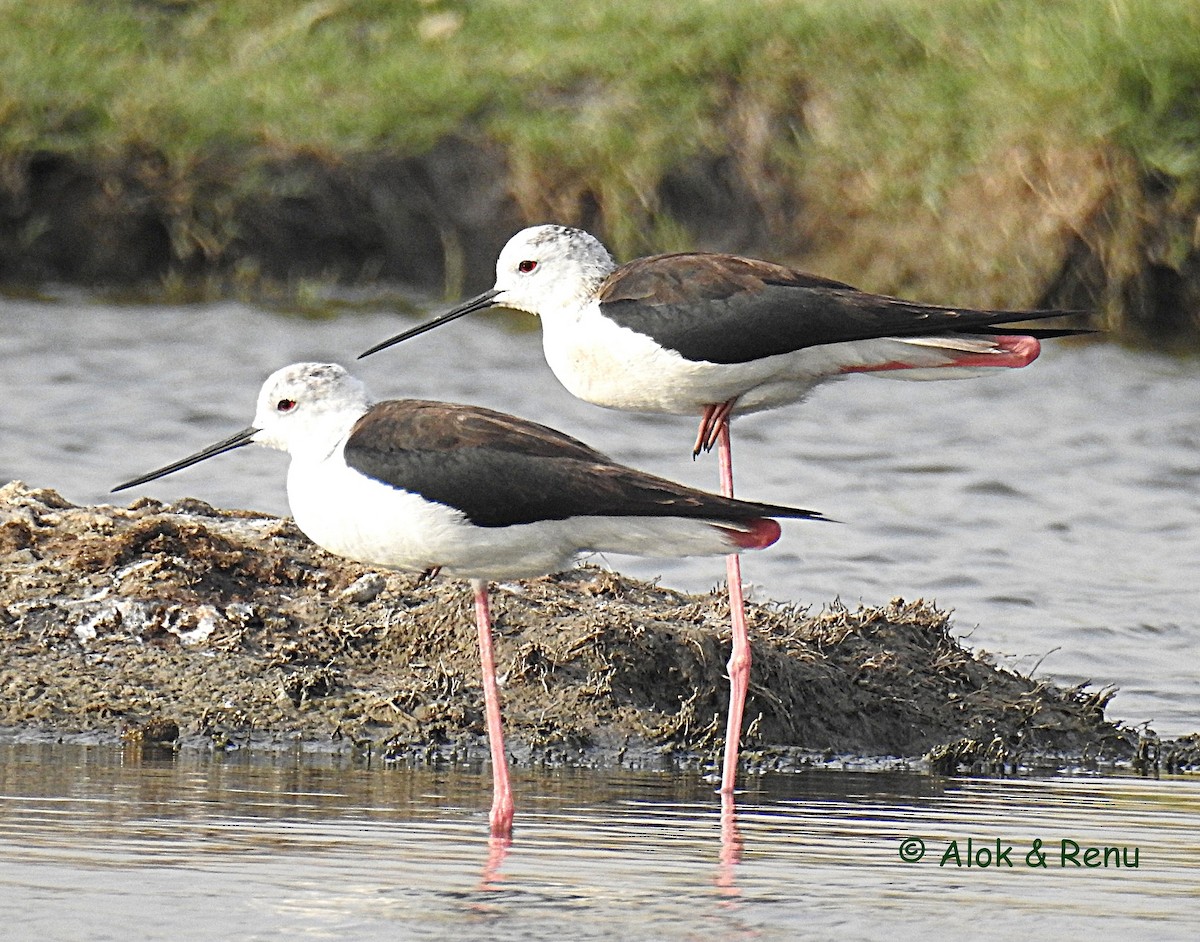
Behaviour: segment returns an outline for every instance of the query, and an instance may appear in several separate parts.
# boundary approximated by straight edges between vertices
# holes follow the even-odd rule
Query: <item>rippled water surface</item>
[[[762,597],[817,607],[839,597],[848,604],[925,596],[955,611],[958,630],[1014,668],[1071,683],[1087,680],[1120,688],[1109,715],[1172,736],[1196,730],[1200,692],[1196,656],[1200,633],[1200,364],[1099,344],[1083,347],[1052,343],[1030,368],[963,382],[910,383],[860,376],[820,388],[806,404],[737,420],[733,430],[739,494],[819,509],[842,524],[787,523],[779,545],[744,559],[743,572]],[[248,424],[261,380],[279,366],[301,359],[335,360],[350,366],[380,398],[413,396],[470,402],[503,409],[561,428],[632,465],[715,490],[716,458],[689,459],[693,420],[613,413],[573,400],[543,364],[538,333],[500,319],[465,320],[355,364],[356,353],[399,330],[401,318],[383,312],[304,320],[238,304],[125,308],[64,300],[53,303],[0,301],[1,480],[17,477],[32,485],[54,487],[76,502],[104,502],[113,483],[183,456]],[[141,489],[163,499],[188,495],[220,505],[286,512],[284,455],[247,448]],[[620,570],[697,591],[724,578],[720,560],[610,560]]]
[[[689,777],[581,772],[517,775],[518,817],[514,841],[508,849],[490,845],[486,835],[486,778],[467,770],[422,771],[370,768],[327,757],[186,754],[153,760],[113,747],[0,744],[0,920],[6,940],[404,939],[571,940],[873,938],[1193,938],[1200,896],[1200,782],[1079,777],[1020,781],[942,780],[906,774],[814,772],[754,780],[723,835],[718,803],[709,786]],[[1107,866],[1084,867],[1088,848],[1112,848]]]

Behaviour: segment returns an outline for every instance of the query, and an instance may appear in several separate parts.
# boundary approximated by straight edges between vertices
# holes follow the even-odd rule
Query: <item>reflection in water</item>
[[[500,837],[492,835],[488,839],[488,853],[481,879],[479,889],[483,891],[499,889],[502,879],[501,866],[512,843],[512,836]]]
[[[815,772],[755,779],[734,806],[696,776],[576,771],[518,775],[526,800],[512,844],[488,840],[480,769],[368,769],[334,756],[195,755],[140,760],[116,747],[0,746],[0,916],[8,938],[337,939],[665,939],[962,936],[966,923],[971,938],[1010,938],[1015,935],[1189,938],[1198,874],[1194,837],[1200,813],[1200,782],[1101,778],[993,781],[937,779],[909,774]],[[1139,849],[1138,870],[1063,866],[1029,869],[1022,860],[1036,838],[1050,851],[1066,838],[1083,847],[1117,845]],[[938,865],[950,844],[1011,848],[1012,868]],[[925,858],[907,864],[899,857],[900,842],[918,838],[926,848]]]
[[[723,791],[720,795],[721,800],[720,823],[720,848],[719,867],[717,871],[716,884],[720,895],[724,897],[727,905],[732,905],[739,895],[735,880],[737,866],[740,862],[744,845],[737,822],[736,797],[732,794]]]

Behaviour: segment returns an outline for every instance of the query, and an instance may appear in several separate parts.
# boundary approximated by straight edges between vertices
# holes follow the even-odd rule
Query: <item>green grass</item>
[[[500,142],[524,174],[518,196],[534,206],[586,189],[600,201],[619,251],[687,239],[666,221],[648,233],[636,221],[653,217],[655,188],[666,171],[707,150],[724,150],[731,135],[752,133],[738,117],[749,114],[772,129],[754,157],[785,175],[823,164],[878,180],[878,200],[935,205],[954,179],[1005,144],[1054,136],[1121,147],[1141,166],[1195,185],[1200,176],[1200,5],[1193,0],[805,0],[660,0],[652,5],[613,0],[566,4],[512,0],[312,0],[110,0],[0,0],[0,156],[46,149],[78,154],[110,154],[150,145],[181,173],[200,156],[245,148],[311,149],[332,154],[378,149],[418,154],[446,135],[466,130]]]

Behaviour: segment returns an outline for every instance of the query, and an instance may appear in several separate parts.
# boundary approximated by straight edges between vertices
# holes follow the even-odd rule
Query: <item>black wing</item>
[[[355,425],[343,452],[348,465],[376,480],[459,510],[476,526],[494,527],[581,516],[675,516],[737,522],[772,516],[817,518],[821,515],[802,509],[729,499],[686,487],[615,463],[590,447],[553,429],[498,412],[470,406],[412,400],[379,402]]]
[[[928,336],[952,333],[1005,333],[995,325],[1080,313],[1060,310],[993,311],[935,306],[860,291],[848,285],[764,261],[710,253],[649,256],[621,266],[611,274],[598,291],[602,312],[618,324],[646,335],[689,360],[722,363],[745,362],[820,345],[885,337]],[[1092,331],[1072,329],[1006,331],[1044,338]]]

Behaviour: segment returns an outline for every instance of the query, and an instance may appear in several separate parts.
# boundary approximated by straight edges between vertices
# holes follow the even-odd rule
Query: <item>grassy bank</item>
[[[1145,250],[1136,221],[1146,214],[1145,180],[1167,190],[1165,210],[1186,221],[1200,200],[1200,8],[1190,0],[970,0],[932,5],[921,0],[843,0],[632,3],[616,0],[567,5],[492,0],[437,2],[167,0],[119,3],[7,1],[0,4],[0,156],[46,151],[91,157],[152,149],[178,178],[214,153],[304,151],[331,158],[373,151],[418,156],[449,136],[475,135],[499,146],[508,164],[514,197],[527,218],[599,221],[619,254],[694,245],[704,238],[688,212],[707,192],[683,167],[739,179],[730,198],[756,201],[778,255],[814,259],[826,272],[895,291],[917,287],[970,300],[1028,300],[1053,276],[1021,258],[1012,274],[1009,243],[967,239],[970,258],[953,258],[961,234],[950,232],[939,250],[949,253],[941,280],[904,262],[877,264],[879,249],[954,213],[964,179],[986,188],[995,173],[1081,187],[1105,205],[1111,238],[1096,254],[1109,274],[1137,264],[1120,254]],[[1155,262],[1182,271],[1195,253],[1195,237],[1182,222],[1154,242]],[[1000,212],[994,226],[1029,229],[1028,217]],[[848,253],[817,247],[839,234],[852,242]],[[1091,203],[1065,225],[1084,227]]]
[[[996,141],[1052,132],[1117,142],[1147,166],[1178,177],[1200,174],[1200,7],[1186,0],[1142,4],[1126,0],[965,0],[937,5],[913,0],[640,4],[603,0],[573,7],[494,0],[473,3],[311,2],[90,2],[11,0],[0,6],[4,28],[0,33],[0,144],[8,151],[39,147],[84,151],[148,143],[181,160],[207,149],[245,143],[346,150],[385,146],[416,152],[473,121],[523,154],[605,180],[613,190],[652,185],[657,174],[721,135],[731,94],[750,95],[758,107],[794,117],[799,148],[875,167],[901,186],[935,196],[951,176],[990,154]],[[804,114],[805,103],[822,102],[823,115]]]

